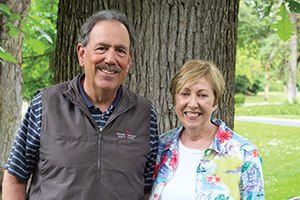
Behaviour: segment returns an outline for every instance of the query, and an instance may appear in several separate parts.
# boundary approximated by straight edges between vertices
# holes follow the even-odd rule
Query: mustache
[[[114,64],[112,65],[105,63],[97,63],[95,67],[101,70],[113,71],[117,73],[121,72],[122,70],[122,68]]]

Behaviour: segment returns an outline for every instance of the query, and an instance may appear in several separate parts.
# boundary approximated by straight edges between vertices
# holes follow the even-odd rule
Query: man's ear
[[[83,67],[84,65],[84,58],[85,52],[85,48],[81,43],[77,45],[77,53],[80,66]]]

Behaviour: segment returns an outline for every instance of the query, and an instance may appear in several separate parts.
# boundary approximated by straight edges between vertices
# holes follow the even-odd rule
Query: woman
[[[217,108],[224,90],[224,80],[219,70],[213,63],[199,60],[193,60],[186,63],[180,71],[173,78],[171,84],[170,89],[175,107],[176,114],[182,125],[161,135],[160,140],[158,155],[154,177],[155,179],[149,199],[169,200],[184,199],[184,200],[193,199],[223,200],[240,199],[264,199],[264,189],[262,169],[262,163],[257,149],[251,142],[230,130],[221,120],[214,120],[214,112]]]

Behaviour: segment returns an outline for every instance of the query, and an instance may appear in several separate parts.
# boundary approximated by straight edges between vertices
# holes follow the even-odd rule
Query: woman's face
[[[184,85],[182,88],[175,96],[175,108],[178,118],[187,130],[196,130],[196,129],[211,125],[210,121],[212,113],[217,107],[214,103],[215,97],[213,89],[211,85],[208,81],[205,76],[204,76],[199,79],[199,81],[187,88]]]

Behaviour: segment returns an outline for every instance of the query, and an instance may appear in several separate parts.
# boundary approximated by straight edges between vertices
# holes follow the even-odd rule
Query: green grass
[[[287,96],[288,96],[287,92],[269,92],[268,99],[268,103],[273,104],[278,103],[282,103],[286,101],[287,101]],[[246,96],[246,98],[245,103],[247,104],[264,103],[265,101],[264,92],[260,92],[255,96]],[[300,101],[300,91],[299,91],[296,98],[299,103]]]
[[[300,128],[266,124],[240,121],[235,121],[234,130],[237,133],[247,138],[257,146],[263,160],[263,171],[265,186],[265,191],[266,199],[271,200],[280,200],[287,199],[294,196],[300,196],[300,144]]]
[[[282,118],[287,119],[300,120],[300,115],[283,115],[285,116],[281,115],[260,115],[259,117],[274,118]]]
[[[300,128],[251,122],[239,121],[235,121],[234,127],[234,131],[239,134],[250,140],[257,146],[263,160],[263,172],[264,178],[266,199],[271,200],[284,200],[296,196],[300,196]],[[235,108],[235,116],[254,116],[278,118],[291,119],[300,119],[300,92],[298,93],[297,98],[298,104],[287,104],[287,92],[269,92],[269,105],[259,105],[243,107],[239,106]],[[258,93],[258,96],[246,96],[245,103],[248,104],[257,104],[264,103],[264,93]]]
[[[245,104],[248,104],[248,106],[238,106],[238,104],[235,108],[235,116],[259,116],[270,117],[290,119],[300,119],[300,91],[297,96],[297,101],[298,103],[289,104],[287,100],[287,93],[285,92],[270,92],[269,97],[269,99],[268,103],[264,102],[264,93],[258,93],[258,95],[254,96],[246,96],[245,100]],[[251,104],[255,104],[256,105],[251,105]]]
[[[235,116],[267,116],[271,117],[275,115],[277,117],[281,115],[284,118],[289,118],[290,115],[292,118],[296,118],[300,119],[300,104],[293,104],[283,103],[285,104],[267,105],[256,105],[248,106],[240,107],[242,106],[236,107],[235,108]]]

